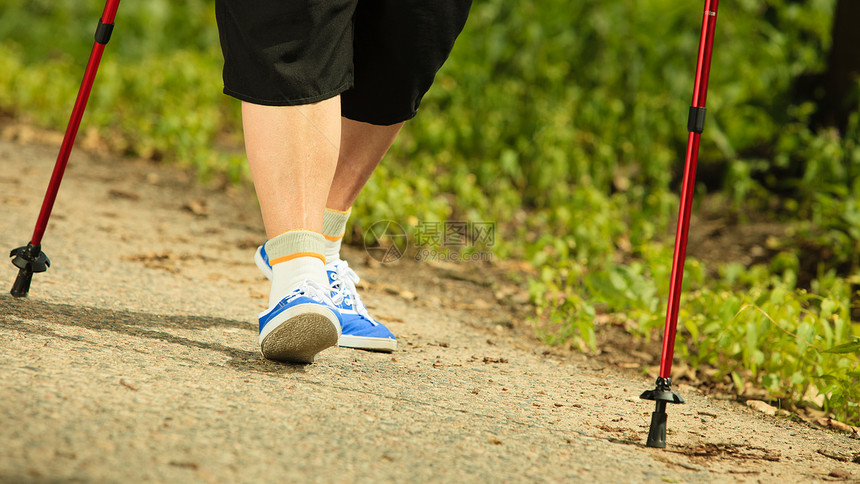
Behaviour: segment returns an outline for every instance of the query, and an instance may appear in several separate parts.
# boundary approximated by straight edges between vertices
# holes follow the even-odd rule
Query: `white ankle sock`
[[[327,263],[329,263],[340,260],[340,251],[342,242],[346,229],[347,222],[352,210],[342,211],[326,208],[323,220],[323,231],[322,233],[325,238],[325,251],[324,253]]]
[[[306,280],[312,280],[324,287],[328,287],[328,279],[324,269],[325,263],[325,239],[321,234],[307,230],[292,230],[278,236],[266,242],[266,249],[273,272],[272,282],[269,298],[269,307],[274,306],[286,295]]]

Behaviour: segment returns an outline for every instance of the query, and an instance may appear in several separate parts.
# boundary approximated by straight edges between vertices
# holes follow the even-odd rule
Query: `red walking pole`
[[[10,294],[16,297],[22,297],[28,294],[33,274],[46,271],[51,262],[41,250],[41,244],[77,132],[88,100],[104,49],[111,36],[119,0],[108,0],[95,32],[95,41],[64,137],[30,243],[26,246],[11,250],[12,264],[19,268],[19,272]]]
[[[671,389],[671,371],[684,268],[697,161],[701,134],[704,126],[707,89],[718,5],[719,0],[705,0],[704,13],[692,103],[689,113],[687,128],[689,132],[685,169],[681,192],[680,207],[676,237],[662,352],[660,374],[656,382],[656,388],[643,393],[640,398],[656,401],[656,408],[653,412],[646,446],[664,448],[666,444],[666,403],[683,403],[683,399]]]

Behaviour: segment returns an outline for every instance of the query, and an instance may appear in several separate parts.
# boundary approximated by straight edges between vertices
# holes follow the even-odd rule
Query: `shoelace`
[[[306,296],[317,301],[334,306],[340,304],[343,300],[343,294],[339,293],[330,294],[330,291],[325,290],[323,287],[314,281],[310,280],[307,280],[302,283],[287,296],[287,301],[289,302],[298,297],[302,296]]]
[[[369,314],[366,307],[359,296],[355,284],[359,282],[360,278],[348,265],[346,261],[342,260],[332,264],[335,270],[335,274],[331,286],[333,292],[339,296],[340,300],[338,304],[346,299],[351,300],[354,310],[359,314],[367,319],[374,325],[379,325]]]

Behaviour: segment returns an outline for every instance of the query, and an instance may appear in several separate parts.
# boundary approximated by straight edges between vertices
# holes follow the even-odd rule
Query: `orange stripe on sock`
[[[331,236],[323,234],[324,238],[327,240],[335,242],[342,239],[344,237],[345,233],[345,232],[338,236]]]
[[[348,214],[351,212],[351,208],[345,211],[329,208],[328,207],[324,210],[341,214]]]
[[[280,263],[285,262],[301,257],[313,257],[319,259],[324,263],[326,262],[325,257],[321,254],[310,252],[300,252],[289,255],[277,258],[270,261],[270,265],[275,265]]]

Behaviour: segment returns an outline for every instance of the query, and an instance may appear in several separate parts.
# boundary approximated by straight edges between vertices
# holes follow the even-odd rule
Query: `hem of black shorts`
[[[239,100],[259,105],[270,106],[293,106],[310,104],[332,98],[344,92],[352,87],[351,82],[330,92],[303,98],[292,100],[266,100],[253,97],[224,87],[223,93]]]
[[[390,119],[374,118],[372,116],[368,117],[355,116],[344,114],[342,114],[342,117],[355,121],[378,126],[389,126],[408,121],[416,116],[418,111],[413,111],[404,116]]]

